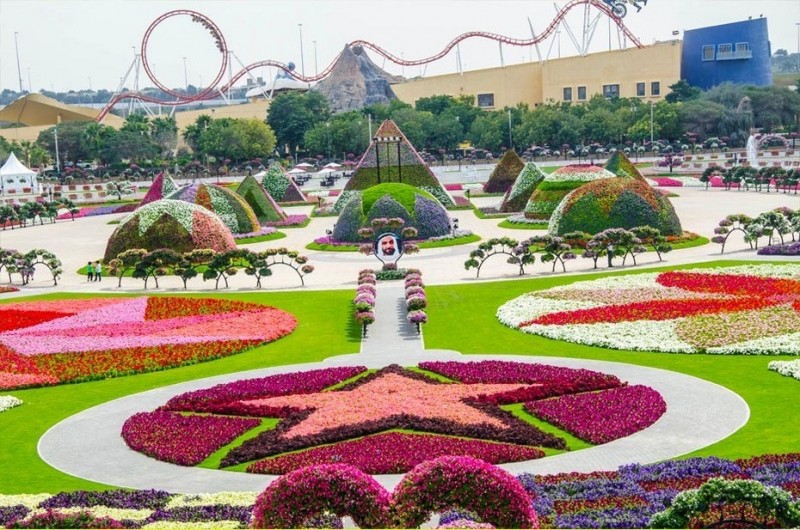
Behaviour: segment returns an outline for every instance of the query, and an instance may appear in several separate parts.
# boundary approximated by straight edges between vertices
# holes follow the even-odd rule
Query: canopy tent
[[[257,179],[263,178],[267,173],[266,169],[255,174],[255,175],[252,176]]]
[[[327,166],[315,174],[319,175],[323,175],[332,173],[336,172],[336,170],[331,168],[327,168]]]
[[[296,167],[291,170],[290,169],[287,173],[291,175],[302,174],[303,174],[308,172],[300,168]]]
[[[343,166],[339,164],[332,162],[331,162],[322,167],[324,169],[340,170]]]
[[[314,165],[307,163],[301,163],[296,165],[296,168],[305,169],[311,169],[315,166]]]
[[[37,173],[29,169],[19,161],[13,152],[12,152],[0,170],[0,182],[2,186],[3,194],[10,191],[13,193],[24,193],[26,189],[30,192],[38,192]]]
[[[40,94],[28,94],[17,99],[13,102],[0,110],[0,121],[31,126],[52,126],[62,121],[94,121],[99,112],[93,109],[65,104]]]

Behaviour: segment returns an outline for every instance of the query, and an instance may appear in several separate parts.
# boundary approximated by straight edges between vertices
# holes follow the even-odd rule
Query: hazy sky
[[[448,0],[230,0],[172,1],[150,0],[0,0],[0,88],[20,89],[15,49],[16,33],[23,88],[66,90],[92,87],[114,90],[132,63],[135,49],[139,53],[143,35],[152,20],[173,9],[192,9],[207,15],[218,25],[235,56],[233,69],[260,60],[294,61],[301,70],[301,29],[306,74],[324,69],[346,43],[363,38],[409,60],[437,54],[451,39],[464,32],[479,30],[520,38],[530,38],[529,17],[536,32],[542,32],[555,16],[554,2],[547,0],[508,1]],[[644,44],[673,38],[671,32],[767,16],[773,52],[781,47],[797,53],[800,16],[800,0],[652,0],[638,15],[632,8],[625,22]],[[183,16],[168,19],[153,31],[146,55],[163,84],[173,87],[184,86],[185,76],[191,84],[204,86],[218,72],[220,56],[204,29]],[[496,42],[474,39],[461,44],[462,65],[467,70],[500,65],[500,53]],[[558,57],[559,43],[562,57],[577,53],[565,29],[559,37],[539,45],[543,56]],[[506,65],[536,59],[536,51],[526,47],[502,46]],[[598,51],[609,49],[609,25],[605,18],[598,23],[591,50]],[[456,72],[456,56],[454,52],[427,67],[427,75]],[[566,21],[579,39],[582,32],[583,8],[573,9]],[[420,67],[402,67],[386,62],[385,70],[410,77],[424,73]],[[255,74],[270,79],[275,70],[263,69]],[[616,30],[611,35],[614,49],[618,47]],[[142,79],[139,86],[152,86],[148,79]],[[384,59],[372,56],[380,67]],[[133,75],[125,85],[133,87]]]

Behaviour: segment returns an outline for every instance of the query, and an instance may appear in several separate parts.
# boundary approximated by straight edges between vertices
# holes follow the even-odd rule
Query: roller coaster
[[[101,122],[117,103],[126,100],[143,102],[175,107],[216,98],[218,94],[224,98],[237,81],[257,68],[272,67],[282,70],[297,81],[311,83],[325,78],[332,72],[341,55],[341,51],[321,73],[311,76],[305,76],[295,71],[290,65],[271,59],[259,61],[246,65],[239,62],[240,68],[235,74],[230,70],[232,66],[231,56],[235,56],[229,49],[221,29],[208,17],[196,11],[185,9],[179,9],[162,14],[149,25],[143,37],[140,49],[111,99],[98,115],[97,121]],[[200,24],[209,32],[221,56],[221,61],[219,69],[211,82],[194,95],[176,91],[164,85],[156,76],[147,55],[150,38],[159,25],[172,17],[189,17],[193,23]],[[462,42],[469,39],[484,39],[515,47],[537,46],[558,31],[569,11],[584,6],[584,24],[582,40],[578,40],[567,25],[566,30],[581,54],[585,56],[600,19],[605,16],[618,27],[618,33],[639,49],[643,45],[622,21],[626,11],[625,1],[583,0],[571,0],[560,9],[545,30],[537,35],[533,33],[530,39],[514,38],[490,32],[474,31],[463,33],[454,38],[439,52],[428,57],[410,60],[400,57],[376,44],[363,40],[352,41],[349,46],[361,46],[400,66],[422,66],[442,59]],[[133,72],[137,89],[140,66],[154,86],[175,99],[170,101],[163,100],[138,92],[122,91],[127,80]],[[222,83],[226,70],[230,73],[227,82]],[[593,15],[590,8],[596,11]]]

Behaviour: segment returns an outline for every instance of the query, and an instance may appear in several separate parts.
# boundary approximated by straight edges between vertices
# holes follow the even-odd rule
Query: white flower
[[[795,378],[795,379],[800,380],[800,360],[795,360],[791,361],[773,361],[769,363],[768,368],[781,374],[782,375]]]
[[[179,507],[192,506],[199,506],[223,504],[233,506],[253,506],[260,492],[219,492],[215,493],[192,495],[175,495],[168,503],[166,508],[171,509]]]
[[[7,395],[3,395],[5,396],[0,396],[0,412],[13,408],[17,406],[22,405],[23,401],[13,396]]]
[[[639,321],[627,322],[550,326],[534,324],[519,329],[524,332],[539,335],[558,340],[563,340],[576,343],[615,349],[643,351],[693,353],[697,351],[695,347],[681,340],[675,332],[675,327],[680,319],[668,321]]]
[[[140,528],[151,530],[206,530],[229,529],[237,529],[242,525],[237,521],[219,521],[197,522],[184,522],[162,521],[157,521],[143,526]]]
[[[0,495],[0,507],[7,507],[11,506],[22,505],[30,509],[35,509],[38,505],[52,496],[50,493],[43,493],[41,494],[32,494],[10,495]]]

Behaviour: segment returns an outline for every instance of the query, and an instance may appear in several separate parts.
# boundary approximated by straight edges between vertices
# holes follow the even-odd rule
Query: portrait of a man
[[[376,239],[374,251],[377,257],[384,263],[392,263],[398,260],[402,253],[402,242],[398,236],[392,233],[383,233]]]

